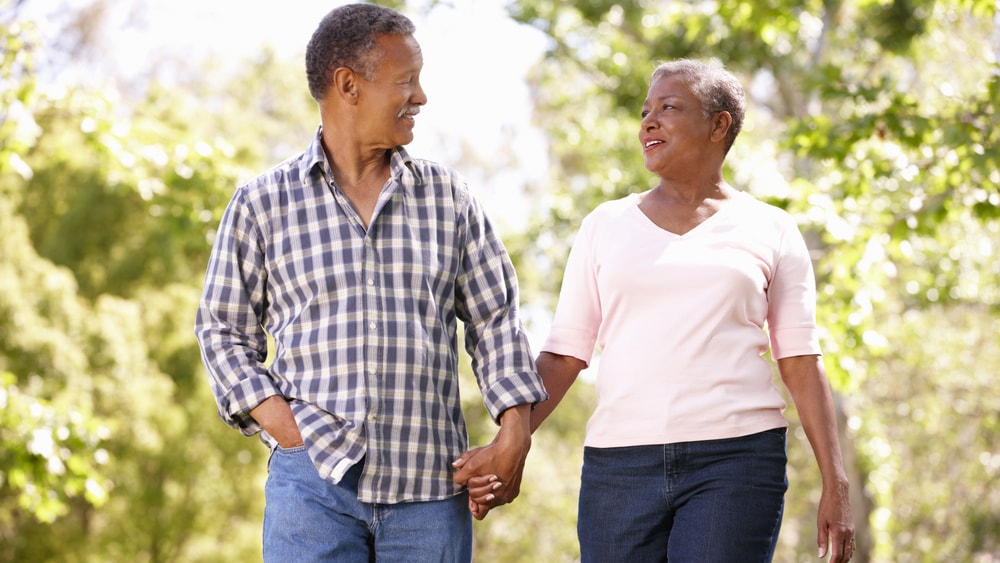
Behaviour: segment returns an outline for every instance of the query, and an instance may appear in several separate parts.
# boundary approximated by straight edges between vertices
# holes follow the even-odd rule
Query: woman
[[[570,254],[553,327],[536,363],[551,397],[532,413],[532,430],[551,413],[598,347],[602,352],[597,382],[598,402],[587,428],[579,507],[578,530],[583,561],[770,561],[781,522],[786,476],[784,401],[772,382],[770,364],[763,356],[769,348],[798,411],[824,481],[818,516],[819,556],[829,553],[832,561],[848,561],[854,551],[854,533],[831,395],[821,360],[815,317],[815,284],[807,247],[790,215],[731,187],[722,177],[723,161],[741,128],[745,105],[743,88],[734,76],[717,63],[682,60],[660,64],[652,75],[638,136],[646,168],[660,178],[653,189],[600,205],[584,219]]]

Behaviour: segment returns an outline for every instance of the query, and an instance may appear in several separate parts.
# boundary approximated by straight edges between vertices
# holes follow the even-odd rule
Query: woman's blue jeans
[[[646,446],[611,448],[585,448],[579,505],[578,532],[583,563],[602,563],[622,561],[688,563],[769,562],[773,556],[782,517],[784,493],[787,489],[785,438],[785,428],[779,428],[738,438]]]
[[[472,536],[472,520],[466,493],[440,501],[381,504],[364,503],[357,500],[357,485],[362,469],[362,462],[351,468],[338,485],[320,478],[304,447],[288,449],[278,448],[272,453],[266,485],[263,542],[264,561],[268,563],[345,562],[383,562],[471,562]]]

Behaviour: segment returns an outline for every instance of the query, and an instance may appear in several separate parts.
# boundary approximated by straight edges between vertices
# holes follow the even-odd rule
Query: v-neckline
[[[684,233],[679,233],[670,230],[659,225],[640,208],[640,194],[634,193],[630,195],[631,203],[631,207],[642,219],[643,224],[650,229],[667,236],[678,239],[683,239],[692,237],[697,233],[705,229],[707,225],[714,222],[730,208],[737,203],[743,192],[737,191],[734,196],[726,200],[716,211],[699,223]]]

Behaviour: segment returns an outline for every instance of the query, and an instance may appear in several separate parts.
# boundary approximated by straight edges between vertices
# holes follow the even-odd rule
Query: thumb
[[[476,464],[470,464],[469,462],[475,455],[480,448],[476,448],[465,452],[456,460],[452,463],[452,467],[457,470],[453,479],[456,484],[464,485],[474,474],[474,469]]]
[[[468,459],[464,453],[460,458],[452,463],[452,467],[457,470],[453,476],[453,480],[456,484],[463,485],[467,482],[469,477],[467,474],[468,472],[463,470],[463,469]]]
[[[819,531],[817,545],[818,543],[818,558],[823,559],[826,555],[828,547],[828,535],[827,530],[823,529]]]

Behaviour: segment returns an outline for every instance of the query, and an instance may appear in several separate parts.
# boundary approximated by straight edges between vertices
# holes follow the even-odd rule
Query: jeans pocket
[[[275,444],[271,449],[268,458],[266,466],[269,472],[274,461],[277,456],[287,459],[291,459],[295,456],[308,453],[305,444],[289,448],[283,448],[279,445]]]

